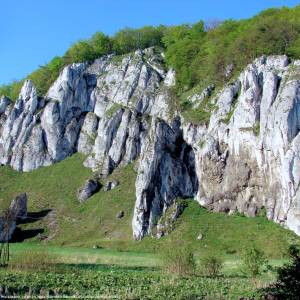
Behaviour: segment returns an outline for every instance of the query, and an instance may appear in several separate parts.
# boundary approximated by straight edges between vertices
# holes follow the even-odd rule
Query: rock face
[[[85,183],[83,187],[84,188],[79,189],[77,195],[78,200],[82,203],[92,196],[94,193],[98,191],[100,186],[98,182],[92,179],[88,179]]]
[[[195,156],[191,147],[184,142],[179,119],[174,119],[170,127],[166,122],[154,118],[152,124],[148,137],[144,144],[142,151],[136,184],[136,202],[132,224],[135,239],[140,239],[147,233],[151,233],[151,228],[156,222],[157,217],[161,216],[164,212],[173,202],[177,198],[186,198],[195,196],[198,188],[198,182],[195,169]]]
[[[155,66],[156,60],[153,50],[149,49],[142,52],[138,51],[120,61],[111,56],[96,60],[92,65],[82,63],[69,65],[64,69],[44,98],[38,97],[35,88],[30,80],[26,80],[17,101],[12,106],[7,98],[1,98],[0,105],[0,163],[10,165],[15,169],[21,171],[30,171],[42,166],[47,166],[63,159],[77,151],[87,155],[85,165],[96,170],[101,170],[105,176],[121,163],[125,164],[134,160],[138,157],[143,139],[147,130],[147,117],[150,113],[161,81],[165,75],[164,71]]]
[[[77,151],[87,155],[84,165],[98,172],[102,178],[111,173],[116,167],[125,165],[133,161],[138,162],[138,173],[136,181],[136,200],[132,225],[134,238],[139,239],[152,232],[158,220],[173,204],[176,198],[192,198],[211,210],[232,213],[237,211],[253,217],[264,207],[270,220],[283,224],[300,235],[300,134],[300,61],[290,62],[286,56],[261,57],[245,68],[237,80],[225,86],[211,101],[210,118],[208,124],[192,124],[177,112],[171,91],[175,83],[175,74],[173,70],[165,71],[161,63],[163,58],[151,48],[122,57],[108,56],[96,60],[93,64],[73,64],[64,69],[45,97],[38,97],[32,82],[26,81],[15,104],[5,97],[0,99],[0,163],[9,165],[20,171],[28,171],[60,161]],[[196,110],[202,101],[210,97],[214,86],[210,85],[201,93],[193,95],[188,99]]]

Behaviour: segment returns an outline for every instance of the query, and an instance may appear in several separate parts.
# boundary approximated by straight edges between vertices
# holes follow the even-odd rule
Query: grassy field
[[[19,243],[11,245],[11,260],[8,269],[0,269],[0,277],[1,287],[5,289],[9,295],[28,296],[63,296],[70,296],[99,298],[126,299],[236,299],[242,297],[260,298],[261,289],[274,281],[275,275],[274,271],[267,271],[254,280],[246,276],[241,271],[241,260],[226,260],[219,276],[215,278],[201,276],[196,273],[192,276],[178,277],[166,274],[161,270],[162,262],[157,254],[113,251],[115,250],[69,247],[47,246],[34,243]],[[282,264],[283,260],[273,260],[269,262],[273,266]]]
[[[186,278],[176,278],[145,269],[94,269],[90,270],[74,268],[70,268],[68,272],[64,270],[57,272],[14,272],[10,271],[0,272],[1,284],[12,294],[20,296],[29,296],[40,295],[44,297],[47,295],[62,297],[63,296],[74,296],[80,299],[90,297],[93,299],[183,299],[239,299],[243,297],[250,297],[247,299],[258,299],[260,295],[259,289],[265,287],[264,283],[260,281],[255,283],[249,279],[244,277],[231,277],[227,278],[221,277],[215,279],[195,276]]]

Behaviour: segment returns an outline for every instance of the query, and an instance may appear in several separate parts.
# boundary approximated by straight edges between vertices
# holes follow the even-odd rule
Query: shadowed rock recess
[[[20,171],[28,171],[57,162],[78,151],[86,155],[85,165],[105,177],[117,167],[136,161],[138,172],[136,183],[136,200],[132,225],[134,239],[140,239],[155,227],[158,219],[174,202],[176,198],[193,198],[202,205],[212,210],[231,213],[238,211],[254,217],[261,208],[265,208],[268,219],[281,223],[300,235],[300,134],[300,61],[289,62],[286,56],[261,57],[246,67],[236,80],[228,84],[218,93],[213,96],[205,90],[190,97],[193,107],[197,108],[208,96],[213,106],[208,124],[191,124],[176,110],[171,90],[175,83],[175,75],[172,70],[166,71],[163,64],[163,56],[151,48],[122,57],[108,56],[98,59],[92,64],[79,63],[66,66],[45,97],[39,97],[31,81],[26,81],[15,104],[3,97],[0,102],[0,162]]]

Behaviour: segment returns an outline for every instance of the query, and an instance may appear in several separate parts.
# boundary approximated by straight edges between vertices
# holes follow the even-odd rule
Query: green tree
[[[112,43],[110,38],[103,33],[101,32],[96,32],[92,37],[90,41],[94,54],[95,57],[100,57],[104,55],[109,54],[112,50]]]
[[[66,64],[83,62],[90,61],[94,60],[96,57],[93,47],[89,42],[85,41],[79,41],[71,46],[64,56],[64,59]]]

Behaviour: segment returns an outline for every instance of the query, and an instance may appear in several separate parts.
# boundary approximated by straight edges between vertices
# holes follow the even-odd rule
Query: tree
[[[3,214],[1,218],[2,226],[1,238],[0,253],[0,266],[5,267],[6,267],[9,261],[10,256],[9,249],[9,241],[12,227],[14,228],[16,220],[16,216],[14,211],[10,209],[7,209]]]
[[[96,57],[94,50],[92,46],[89,42],[85,41],[79,41],[71,46],[64,56],[65,64],[75,63],[91,61],[95,59]]]
[[[96,57],[100,57],[104,55],[109,54],[112,50],[112,42],[110,38],[103,33],[101,32],[96,32],[92,37],[90,41],[90,43],[93,49],[95,58]]]

